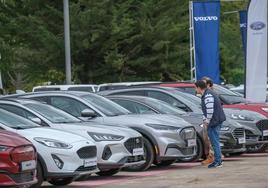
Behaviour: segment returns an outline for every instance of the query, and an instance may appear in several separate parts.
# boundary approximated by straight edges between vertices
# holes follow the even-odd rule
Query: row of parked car
[[[81,179],[95,173],[101,176],[111,176],[123,169],[130,171],[143,171],[148,169],[151,165],[166,166],[178,161],[193,161],[206,157],[208,149],[204,142],[202,119],[202,113],[200,107],[200,98],[194,96],[194,85],[190,83],[174,83],[144,82],[142,83],[126,83],[102,85],[102,91],[97,93],[98,89],[92,90],[86,88],[98,87],[94,85],[50,86],[41,86],[34,88],[34,92],[3,96],[0,100],[0,128],[10,132],[0,131],[0,139],[4,138],[0,145],[0,157],[4,157],[5,161],[0,161],[0,185],[10,186],[26,184],[32,187],[39,187],[44,180],[54,185],[66,185],[77,179]],[[230,108],[226,106],[225,111],[228,118],[221,128],[220,135],[220,140],[223,154],[227,156],[233,154],[240,154],[246,152],[262,152],[266,147],[268,136],[268,123],[267,118],[264,114],[248,109]],[[28,140],[23,140],[23,136]]]

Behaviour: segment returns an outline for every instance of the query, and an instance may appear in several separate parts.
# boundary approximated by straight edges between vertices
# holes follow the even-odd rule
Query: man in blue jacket
[[[219,97],[210,89],[208,89],[205,82],[201,80],[200,80],[195,83],[197,93],[202,95],[201,100],[202,109],[203,113],[203,122],[208,131],[208,135],[214,151],[214,162],[213,162],[207,167],[209,168],[213,168],[222,167],[221,151],[220,144],[219,132],[222,124],[226,119]]]

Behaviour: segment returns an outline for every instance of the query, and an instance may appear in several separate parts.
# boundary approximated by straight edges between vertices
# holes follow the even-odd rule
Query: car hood
[[[0,131],[0,145],[2,145],[12,147],[17,147],[23,145],[32,145],[30,141],[29,141],[23,137],[15,133],[8,131]]]
[[[122,136],[126,137],[141,137],[142,135],[136,131],[132,129],[125,127],[121,127],[116,125],[110,124],[100,124],[93,122],[83,122],[79,123],[63,124],[62,124],[66,129],[67,130],[72,132],[76,132],[78,133],[79,131],[88,132],[100,133],[109,134],[113,134]]]
[[[192,125],[181,118],[173,115],[161,114],[130,114],[126,115],[123,115],[111,117],[105,117],[105,118],[107,122],[119,124],[124,125],[136,125],[153,124],[166,125],[173,126],[181,128],[183,128],[187,126],[192,126]]]
[[[50,128],[43,128],[39,127],[41,128],[34,128],[21,130],[17,130],[17,133],[23,136],[32,141],[34,140],[34,138],[38,137],[56,140],[67,143],[73,143],[82,141],[86,141],[91,142],[84,137],[80,136],[79,135],[67,132],[56,129]]]

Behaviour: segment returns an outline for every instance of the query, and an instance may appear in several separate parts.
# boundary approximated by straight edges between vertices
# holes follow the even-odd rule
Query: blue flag
[[[201,2],[193,2],[193,13],[194,39],[195,55],[196,77],[199,81],[203,76],[207,76],[211,78],[215,83],[220,83],[220,71],[219,48],[219,37],[220,15],[220,1],[203,1]]]
[[[244,11],[239,11],[240,21],[240,28],[242,39],[243,48],[245,57],[246,57],[246,53],[247,37],[247,10],[242,10]]]

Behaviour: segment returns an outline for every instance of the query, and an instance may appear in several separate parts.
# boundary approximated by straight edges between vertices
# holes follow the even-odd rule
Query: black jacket
[[[206,89],[203,95],[202,94],[201,102],[203,114],[205,119],[207,119],[209,122],[208,126],[213,127],[215,127],[223,123],[226,119],[221,102],[219,98],[216,93],[209,89]]]

